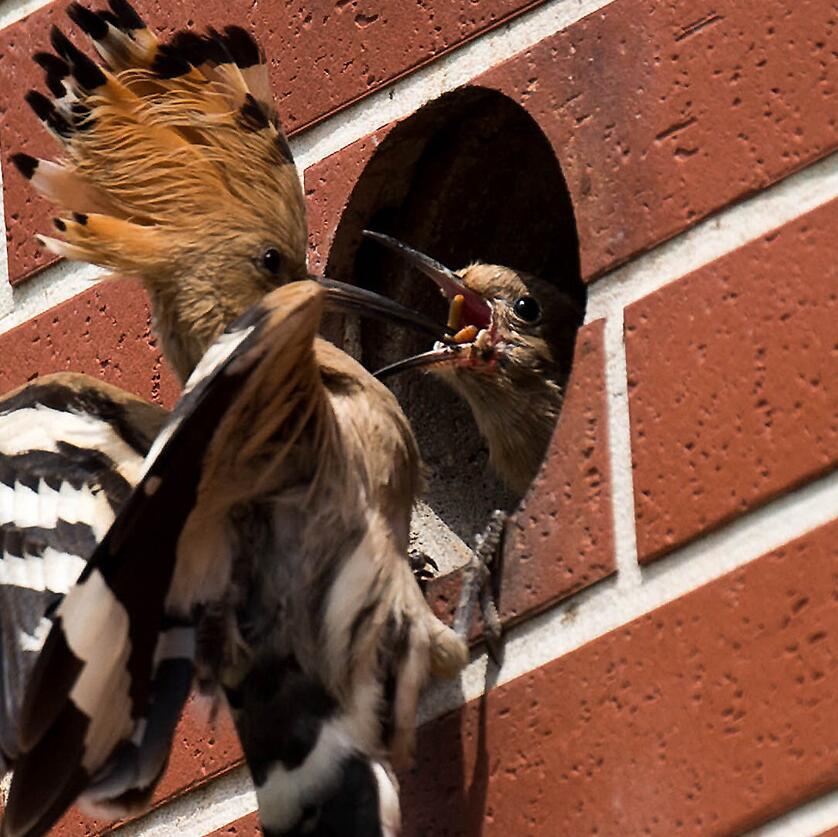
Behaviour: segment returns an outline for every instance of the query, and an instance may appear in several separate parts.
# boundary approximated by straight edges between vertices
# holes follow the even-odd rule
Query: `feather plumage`
[[[360,782],[385,803],[387,760],[408,764],[412,754],[416,698],[430,671],[432,643],[443,642],[463,660],[465,645],[429,611],[405,559],[410,509],[419,487],[419,460],[412,434],[393,396],[338,349],[316,337],[325,291],[311,281],[281,287],[229,328],[194,371],[175,410],[148,453],[142,477],[73,589],[56,609],[56,621],[34,670],[21,723],[21,749],[4,824],[6,837],[40,834],[80,792],[96,805],[111,804],[136,788],[138,774],[148,780],[146,800],[161,773],[177,714],[191,679],[191,646],[180,650],[178,679],[160,680],[161,644],[172,621],[187,634],[209,609],[227,610],[227,624],[238,624],[209,677],[226,688],[254,777],[266,833],[285,833],[322,804],[325,817],[345,803],[345,781]],[[267,505],[267,544],[242,540],[242,523]],[[286,706],[273,732],[260,726],[257,708],[266,702]],[[364,444],[376,432],[385,443],[379,457],[363,456]],[[376,816],[393,818],[392,797]],[[142,741],[153,726],[157,736],[149,747]],[[198,666],[211,666],[198,647]],[[153,708],[163,702],[159,720]]]
[[[0,773],[15,760],[20,751],[19,720],[25,684],[51,624],[53,609],[78,577],[139,476],[143,458],[165,418],[166,411],[88,376],[63,373],[45,377],[0,399]]]
[[[357,837],[397,833],[398,792],[389,764],[411,761],[417,694],[431,672],[453,674],[466,661],[466,644],[430,612],[406,560],[411,508],[420,486],[419,454],[409,426],[393,395],[343,352],[315,337],[323,304],[333,298],[346,308],[369,304],[309,282],[291,282],[305,278],[306,224],[299,180],[270,102],[264,56],[244,29],[178,34],[162,45],[124,0],[110,0],[109,12],[71,11],[108,65],[93,67],[54,33],[55,60],[44,61],[56,103],[37,101],[65,148],[61,171],[19,156],[20,170],[60,197],[70,176],[83,183],[98,207],[64,208],[49,244],[68,256],[139,274],[149,292],[165,355],[187,382],[177,409],[149,452],[142,478],[77,583],[55,612],[57,619],[34,673],[22,722],[22,749],[3,824],[6,837],[40,834],[79,793],[96,808],[144,802],[160,776],[179,707],[195,664],[200,685],[226,694],[252,771],[265,834],[332,831],[351,809]],[[91,631],[87,613],[96,613],[99,630]],[[252,305],[227,333],[221,329]],[[281,718],[265,708],[283,706]]]
[[[72,3],[69,15],[90,37],[107,64],[99,66],[54,27],[51,40],[55,53],[37,53],[52,99],[33,89],[26,99],[63,149],[61,161],[43,161],[18,153],[12,159],[39,192],[63,208],[61,235],[42,236],[43,245],[59,255],[142,276],[148,289],[165,352],[184,380],[208,344],[234,316],[282,281],[305,275],[306,222],[301,185],[271,100],[264,55],[253,37],[239,26],[205,33],[179,32],[167,43],[160,42],[125,1],[112,0],[109,11],[96,12]],[[281,271],[274,275],[260,264],[261,250],[273,246],[282,254]],[[87,226],[73,223],[73,211],[92,216]],[[206,277],[198,289],[190,279]]]

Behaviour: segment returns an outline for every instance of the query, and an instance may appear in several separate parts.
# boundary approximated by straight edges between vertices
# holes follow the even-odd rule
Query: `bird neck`
[[[538,471],[547,449],[561,407],[562,389],[554,380],[540,376],[531,380],[513,381],[500,377],[477,381],[461,378],[455,385],[469,403],[479,429],[489,447],[490,463],[499,476],[516,492],[523,494]]]
[[[215,295],[207,293],[202,288],[192,291],[172,285],[147,286],[152,312],[152,328],[160,341],[162,353],[175,372],[181,383],[185,382],[198,362],[211,344],[221,332],[243,309],[222,305]]]

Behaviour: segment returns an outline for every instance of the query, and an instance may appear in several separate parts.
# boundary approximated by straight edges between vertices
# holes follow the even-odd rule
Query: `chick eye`
[[[525,322],[532,324],[536,323],[541,317],[541,307],[537,300],[531,296],[524,296],[517,299],[513,306],[513,310],[516,316]]]
[[[272,247],[265,250],[262,256],[262,265],[268,272],[275,276],[279,273],[282,263],[282,257],[279,251],[275,248]]]

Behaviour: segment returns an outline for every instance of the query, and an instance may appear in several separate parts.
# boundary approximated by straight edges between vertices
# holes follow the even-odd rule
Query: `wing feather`
[[[185,590],[200,586],[202,566],[193,546],[179,551],[180,538],[205,484],[215,473],[208,465],[208,458],[238,443],[234,429],[240,398],[258,398],[253,382],[263,382],[286,361],[290,348],[306,348],[311,355],[323,305],[324,290],[314,282],[298,282],[279,288],[230,326],[193,373],[178,404],[149,451],[140,480],[74,586],[57,608],[55,621],[31,676],[21,717],[21,741],[25,751],[18,760],[9,793],[4,824],[4,837],[29,837],[42,833],[85,788],[90,787],[90,801],[98,805],[128,793],[140,773],[153,784],[143,790],[147,797],[162,772],[174,725],[192,677],[191,650],[182,642],[174,656],[165,639],[173,619],[189,632],[189,596],[173,595],[173,580],[191,566],[199,575],[182,579]],[[129,749],[141,741],[148,741],[147,757],[134,762]],[[176,656],[177,666],[163,665]],[[157,736],[145,735],[154,726]]]
[[[20,751],[19,722],[24,688],[51,623],[52,610],[77,579],[138,477],[143,459],[167,412],[93,378],[72,374],[49,375],[0,399],[0,772],[13,763]]]

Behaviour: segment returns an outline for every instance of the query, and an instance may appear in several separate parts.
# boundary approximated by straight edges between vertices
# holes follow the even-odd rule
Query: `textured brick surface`
[[[602,320],[579,330],[574,368],[568,388],[567,398],[543,466],[510,526],[503,566],[503,584],[499,603],[502,619],[507,622],[537,611],[613,573],[615,569],[610,494],[608,486],[608,462],[602,334]],[[451,616],[458,600],[460,573],[433,580],[428,587],[428,596],[437,613],[447,618]]]
[[[784,0],[725,0],[712,5],[671,2],[649,4],[636,0],[619,0],[473,80],[473,84],[496,89],[522,105],[544,131],[561,163],[571,194],[578,224],[583,277],[588,279],[698,221],[703,216],[759,189],[837,147],[838,127],[833,104],[836,60],[826,47],[838,21],[830,0],[807,0],[791,11]],[[396,124],[390,124],[319,164],[306,179],[314,219],[327,218],[324,228],[316,233],[315,247],[329,245],[352,190],[352,181]],[[493,157],[485,156],[486,178],[494,176]],[[824,118],[806,118],[819,112]]]
[[[171,754],[166,774],[154,795],[152,805],[157,806],[172,796],[186,791],[207,779],[225,772],[235,766],[241,760],[241,752],[233,723],[226,711],[220,712],[214,724],[210,724],[206,705],[193,699],[188,702],[174,736]],[[53,837],[80,837],[84,835],[101,834],[110,824],[85,817],[73,807],[54,828]]]
[[[838,226],[838,201],[834,201],[630,306],[625,316],[638,546],[642,560],[648,560],[791,487],[835,467],[838,455],[838,252],[834,231]]]
[[[254,812],[210,833],[207,837],[261,837],[262,833],[259,821],[258,813]]]
[[[101,378],[143,397],[171,406],[180,388],[157,348],[150,329],[150,316],[145,294],[138,282],[131,280],[114,280],[104,282],[0,335],[0,392],[5,392],[44,374],[61,371],[83,372]]]
[[[700,834],[742,832],[838,785],[838,729],[834,721],[838,705],[838,523],[825,527],[591,643],[577,651],[492,691],[487,698],[425,726],[420,733],[417,771],[402,778],[405,835]]]
[[[272,83],[286,129],[291,132],[315,121],[419,65],[532,6],[542,0],[465,0],[406,3],[396,0],[320,0],[304,4],[272,2],[256,4],[213,2],[137,2],[136,6],[163,36],[185,25],[224,25],[234,22],[250,26],[261,39],[271,60]],[[6,162],[7,154],[22,147],[34,154],[53,153],[55,148],[21,98],[26,89],[42,85],[40,70],[31,62],[30,55],[48,44],[48,29],[54,22],[71,32],[64,11],[68,3],[63,0],[46,7],[0,33],[0,55],[5,77],[16,81],[0,88],[0,139],[5,177],[7,226],[10,238],[10,276],[16,282],[53,259],[41,252],[31,237],[33,230],[48,228],[49,208],[29,190]]]
[[[401,778],[405,836],[557,834],[649,835],[742,833],[838,786],[838,729],[833,722],[838,706],[838,585],[838,525],[832,523],[537,670],[491,691],[487,696],[420,729],[417,769]],[[213,833],[213,837],[258,835],[257,817],[253,813]]]
[[[350,207],[350,198],[364,169],[380,143],[389,133],[396,123],[391,123],[380,131],[372,134],[311,166],[304,172],[304,184],[309,224],[309,269],[319,274],[325,271],[338,225],[342,222],[352,223],[353,218],[346,215],[347,209],[358,217],[354,227],[364,227],[367,219],[367,201],[357,209]],[[359,246],[356,238],[355,247]]]

